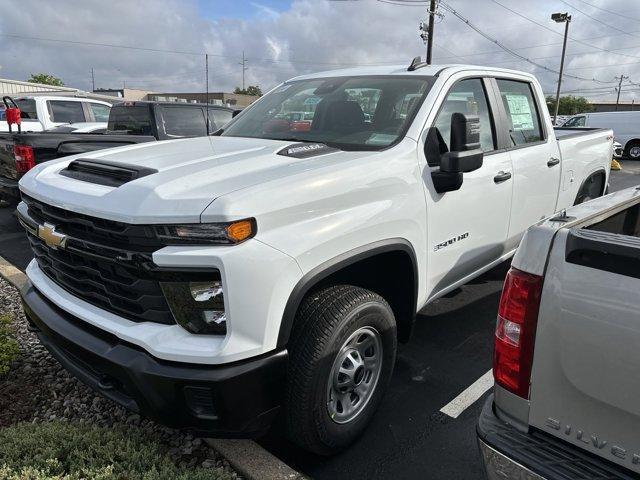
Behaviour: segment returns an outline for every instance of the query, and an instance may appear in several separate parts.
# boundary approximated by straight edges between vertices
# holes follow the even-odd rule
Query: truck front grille
[[[40,270],[58,285],[73,295],[100,308],[136,322],[148,321],[166,324],[175,323],[158,281],[152,271],[151,252],[161,247],[153,237],[145,231],[148,227],[123,224],[79,214],[47,205],[32,198],[23,196],[29,217],[41,226],[47,223],[55,226],[57,230],[69,236],[65,248],[52,248],[27,228],[28,237]]]

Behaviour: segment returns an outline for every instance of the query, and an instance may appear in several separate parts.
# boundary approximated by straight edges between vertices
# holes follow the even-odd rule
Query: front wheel
[[[321,455],[330,455],[347,447],[363,432],[380,403],[392,373],[396,352],[396,326],[393,313],[385,300],[373,292],[353,286],[341,285],[330,287],[310,294],[304,299],[296,317],[290,348],[286,410],[288,435],[296,443],[308,450]]]

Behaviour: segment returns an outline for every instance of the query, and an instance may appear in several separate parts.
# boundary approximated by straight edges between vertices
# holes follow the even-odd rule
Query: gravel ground
[[[126,410],[109,400],[98,395],[66,372],[39,342],[34,334],[28,331],[17,290],[5,280],[0,278],[0,313],[11,313],[16,319],[16,336],[20,349],[20,354],[6,377],[0,379],[0,427],[23,421],[38,422],[53,420],[72,421],[106,427],[117,425],[140,429],[153,435],[167,446],[169,455],[175,463],[187,466],[199,465],[206,468],[221,468],[236,478],[241,478],[231,468],[227,461],[206,445],[200,438],[163,426]]]

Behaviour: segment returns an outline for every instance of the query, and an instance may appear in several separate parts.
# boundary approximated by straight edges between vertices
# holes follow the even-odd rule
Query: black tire
[[[631,160],[640,160],[640,141],[636,141],[635,140],[626,143],[624,153],[625,157]]]
[[[574,205],[577,205],[598,197],[602,196],[603,189],[602,182],[602,175],[593,175],[586,180],[576,198]]]
[[[288,436],[295,443],[307,450],[320,455],[332,455],[344,449],[360,436],[378,407],[391,377],[395,361],[397,343],[395,318],[391,309],[384,299],[371,291],[348,285],[337,285],[310,293],[303,301],[297,313],[289,347],[289,360],[286,405],[286,419]],[[344,352],[344,344],[363,328],[377,331],[380,341],[382,362],[377,380],[361,410],[354,418],[346,423],[336,423],[330,415],[327,399],[330,391],[329,379],[333,378],[334,366],[339,353]]]

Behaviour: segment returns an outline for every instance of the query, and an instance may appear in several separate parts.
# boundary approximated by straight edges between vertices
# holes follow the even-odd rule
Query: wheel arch
[[[587,184],[592,178],[597,177],[601,178],[600,192],[600,196],[604,195],[607,186],[606,183],[607,176],[606,175],[606,170],[602,168],[598,168],[598,169],[590,173],[583,181],[578,189],[574,203],[579,199],[585,188]]]
[[[398,328],[398,337],[400,341],[407,341],[411,333],[416,314],[418,291],[418,269],[415,251],[410,242],[401,238],[394,238],[365,245],[344,253],[321,264],[304,275],[298,282],[292,291],[286,303],[278,336],[277,347],[284,348],[287,344],[294,325],[296,313],[304,297],[313,290],[331,284],[344,283],[369,289],[379,294],[388,301],[394,313]],[[367,275],[377,268],[384,268],[384,277],[388,281],[380,281],[381,276]],[[399,278],[389,282],[389,275],[401,274]]]
[[[636,138],[633,138],[629,139],[624,143],[623,148],[623,150],[626,154],[627,147],[629,144],[636,143],[640,143],[640,137]]]

